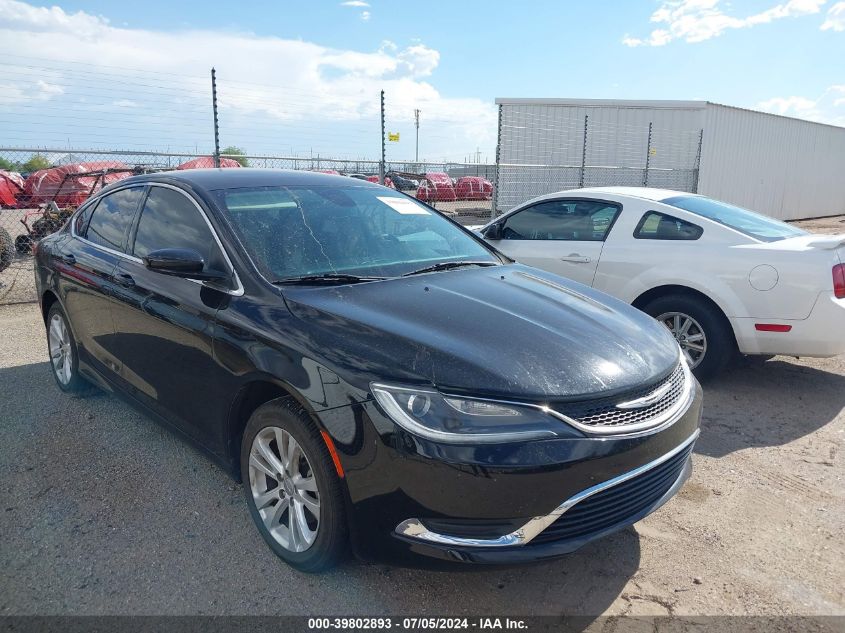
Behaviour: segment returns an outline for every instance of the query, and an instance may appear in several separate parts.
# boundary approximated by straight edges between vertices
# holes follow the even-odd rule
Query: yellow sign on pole
[[[389,132],[388,135],[388,141],[393,142],[399,142],[400,138],[400,133],[396,132],[397,133]]]

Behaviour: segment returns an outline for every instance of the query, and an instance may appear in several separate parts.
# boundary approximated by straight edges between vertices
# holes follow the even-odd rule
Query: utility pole
[[[416,139],[415,162],[419,163],[419,116],[421,111],[419,109],[414,110],[415,117]]]
[[[214,154],[213,158],[214,166],[220,168],[219,128],[216,81],[216,72],[213,67],[211,70],[212,96],[213,115],[214,135]]]
[[[385,139],[385,105],[384,92],[383,89],[380,93],[381,115],[381,158],[379,166],[379,184],[384,185],[386,152]]]

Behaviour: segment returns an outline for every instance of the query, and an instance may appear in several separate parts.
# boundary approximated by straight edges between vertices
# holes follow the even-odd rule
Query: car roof
[[[211,169],[195,169],[158,172],[136,176],[120,181],[121,185],[154,181],[179,182],[202,189],[210,190],[271,186],[336,186],[379,187],[379,185],[343,176],[308,171],[258,168],[213,168]]]
[[[613,186],[609,187],[597,187],[581,189],[578,191],[604,193],[634,197],[655,201],[661,201],[673,197],[698,195],[691,193],[682,191],[666,189],[646,187],[618,186]]]
[[[580,193],[599,194],[608,194],[625,196],[657,201],[661,201],[665,199],[677,196],[687,196],[696,195],[688,192],[666,189],[644,187],[622,186],[606,186],[604,187],[596,187],[584,188],[559,192],[569,195]]]
[[[594,187],[563,190],[546,194],[529,199],[511,208],[503,214],[489,221],[485,227],[498,221],[503,217],[531,205],[548,200],[552,200],[563,197],[576,197],[580,196],[600,198],[604,195],[610,195],[623,196],[660,202],[668,198],[679,196],[697,196],[698,194],[674,190],[644,187],[620,186],[604,186],[602,187]]]

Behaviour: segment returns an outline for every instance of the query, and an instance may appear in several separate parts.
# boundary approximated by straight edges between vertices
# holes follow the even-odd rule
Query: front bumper
[[[602,538],[632,525],[665,504],[678,492],[689,477],[692,471],[691,459],[687,456],[684,460],[681,471],[668,488],[657,500],[617,521],[589,533],[571,537],[540,542],[531,541],[523,545],[512,545],[497,547],[476,546],[464,543],[435,543],[396,535],[407,543],[409,554],[428,557],[446,562],[469,563],[493,565],[516,564],[543,561],[568,554],[595,540]]]
[[[702,395],[698,384],[688,409],[673,423],[658,430],[637,435],[562,438],[506,445],[464,446],[436,444],[411,435],[394,425],[372,401],[361,406],[357,428],[365,435],[351,446],[337,445],[343,463],[349,493],[352,543],[359,558],[415,566],[429,566],[438,562],[506,564],[537,561],[566,554],[591,541],[635,523],[671,498],[690,474],[690,454],[699,429]],[[555,539],[557,519],[614,481],[620,483],[675,455],[675,470],[664,475],[658,495],[609,522],[595,522],[596,530],[560,531],[563,536]],[[590,510],[594,513],[613,512],[617,506]],[[431,539],[421,531],[444,537]]]

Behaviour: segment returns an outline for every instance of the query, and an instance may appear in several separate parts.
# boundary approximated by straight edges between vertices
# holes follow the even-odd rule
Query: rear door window
[[[666,240],[697,240],[703,233],[702,227],[672,216],[654,211],[650,211],[645,214],[638,224],[633,236],[637,239]]]
[[[127,231],[131,224],[144,190],[143,186],[126,188],[103,196],[93,211],[84,236],[89,241],[97,245],[117,251],[124,251],[124,245]]]

